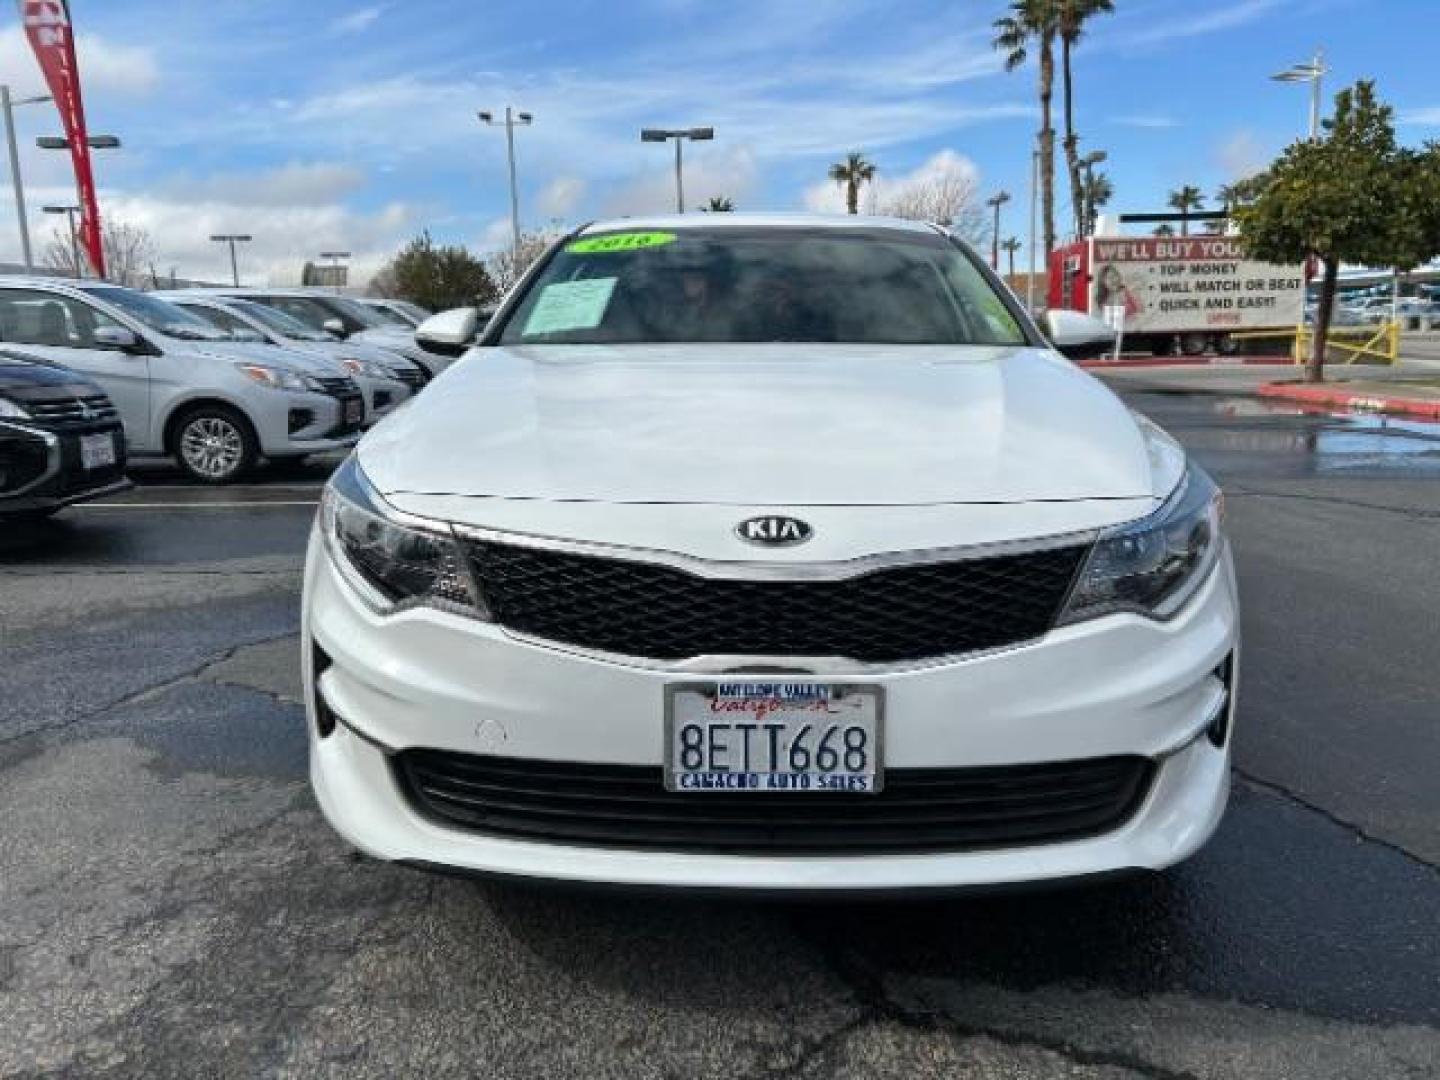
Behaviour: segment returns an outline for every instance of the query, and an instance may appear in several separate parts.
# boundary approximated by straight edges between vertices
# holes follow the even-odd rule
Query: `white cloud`
[[[978,187],[980,172],[972,160],[952,149],[943,149],[906,174],[890,175],[878,170],[874,181],[861,189],[860,212],[873,212],[890,204],[907,200],[917,192],[947,181]],[[842,186],[828,180],[811,185],[804,190],[802,200],[805,209],[821,213],[846,213],[845,191]]]
[[[1180,126],[1180,121],[1172,116],[1161,114],[1130,114],[1111,118],[1109,122],[1114,125],[1149,130],[1158,130],[1175,128]]]
[[[543,188],[536,198],[536,207],[539,214],[546,219],[567,219],[582,201],[587,189],[586,182],[577,176],[562,175],[554,178]]]
[[[1401,113],[1398,121],[1402,124],[1420,126],[1440,126],[1440,105],[1409,110]]]
[[[513,235],[511,220],[509,216],[491,219],[483,228],[476,246],[483,252],[492,252],[508,248],[512,245]]]
[[[132,96],[148,94],[159,83],[159,71],[154,52],[149,48],[124,44],[91,34],[79,34],[76,39],[77,58],[82,82],[82,92]],[[19,24],[0,29],[0,68],[17,97],[48,91],[28,39]]]
[[[1174,41],[1233,29],[1252,22],[1277,9],[1282,0],[1238,0],[1232,3],[1211,6],[1200,14],[1187,5],[1184,16],[1151,25],[1121,36],[1121,43],[1130,46],[1165,44]]]
[[[743,210],[745,199],[755,190],[758,173],[755,153],[746,145],[698,152],[692,149],[684,161],[683,178],[686,209],[691,210],[705,204],[713,197],[727,196]],[[676,195],[672,152],[667,146],[665,154],[656,154],[664,161],[635,176],[610,193],[603,203],[607,217],[674,212]],[[656,145],[650,150],[661,151]]]
[[[1267,167],[1274,156],[1262,143],[1251,129],[1241,129],[1234,132],[1221,143],[1217,150],[1217,158],[1228,179],[1240,179],[1251,176]]]
[[[351,34],[363,32],[378,20],[385,12],[387,5],[379,4],[360,8],[336,19],[330,25],[330,31],[335,34]]]
[[[360,188],[365,182],[364,172],[352,166],[336,163],[297,163],[257,172],[216,174],[201,180],[180,180],[169,185],[165,192],[170,196],[192,201],[226,202],[246,206],[321,206],[336,202]]]

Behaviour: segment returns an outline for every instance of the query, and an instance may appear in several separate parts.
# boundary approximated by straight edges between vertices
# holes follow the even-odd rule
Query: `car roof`
[[[757,213],[717,212],[709,213],[655,215],[608,219],[590,223],[580,230],[581,235],[628,230],[663,230],[744,228],[749,229],[887,229],[897,231],[932,234],[941,230],[935,224],[907,219],[880,216],[795,213]]]

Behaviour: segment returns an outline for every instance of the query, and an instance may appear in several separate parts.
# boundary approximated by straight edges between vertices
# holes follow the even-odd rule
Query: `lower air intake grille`
[[[991,649],[1037,639],[1051,629],[1088,548],[1082,545],[1009,555],[882,568],[856,577],[832,581],[780,581],[708,578],[657,564],[477,541],[469,548],[481,589],[499,624],[542,639],[628,656],[674,661],[702,655],[837,657],[863,662],[913,661]]]
[[[887,770],[882,793],[744,794],[670,792],[664,789],[659,767],[583,764],[477,756],[437,750],[406,750],[392,758],[397,781],[416,811],[439,824],[484,834],[532,841],[629,849],[789,855],[948,852],[1050,844],[1103,834],[1117,829],[1131,818],[1149,790],[1155,767],[1147,758],[1131,756],[990,768]]]

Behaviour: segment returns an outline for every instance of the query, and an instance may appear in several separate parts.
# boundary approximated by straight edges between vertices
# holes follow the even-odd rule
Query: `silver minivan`
[[[239,480],[259,459],[293,460],[317,453],[348,448],[357,441],[364,419],[364,400],[356,383],[327,361],[298,353],[241,343],[192,314],[145,293],[102,282],[36,277],[0,278],[0,341],[25,345],[27,352],[87,375],[107,393],[120,413],[130,456],[169,455],[196,481],[215,485]]]

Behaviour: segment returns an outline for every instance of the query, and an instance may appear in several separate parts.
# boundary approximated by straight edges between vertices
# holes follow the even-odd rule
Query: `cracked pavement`
[[[1435,575],[1440,440],[1261,410],[1217,396],[1135,392],[1131,400],[1179,435],[1226,484],[1246,607],[1235,797],[1219,836],[1194,860],[1164,875],[1069,891],[892,903],[775,903],[584,892],[434,877],[358,857],[325,827],[308,791],[296,648],[300,563],[310,510],[323,469],[286,477],[283,505],[224,510],[157,477],[128,498],[183,507],[82,509],[30,534],[0,525],[0,1025],[0,1077],[267,1076],[721,1077],[1440,1078],[1440,742]]]

